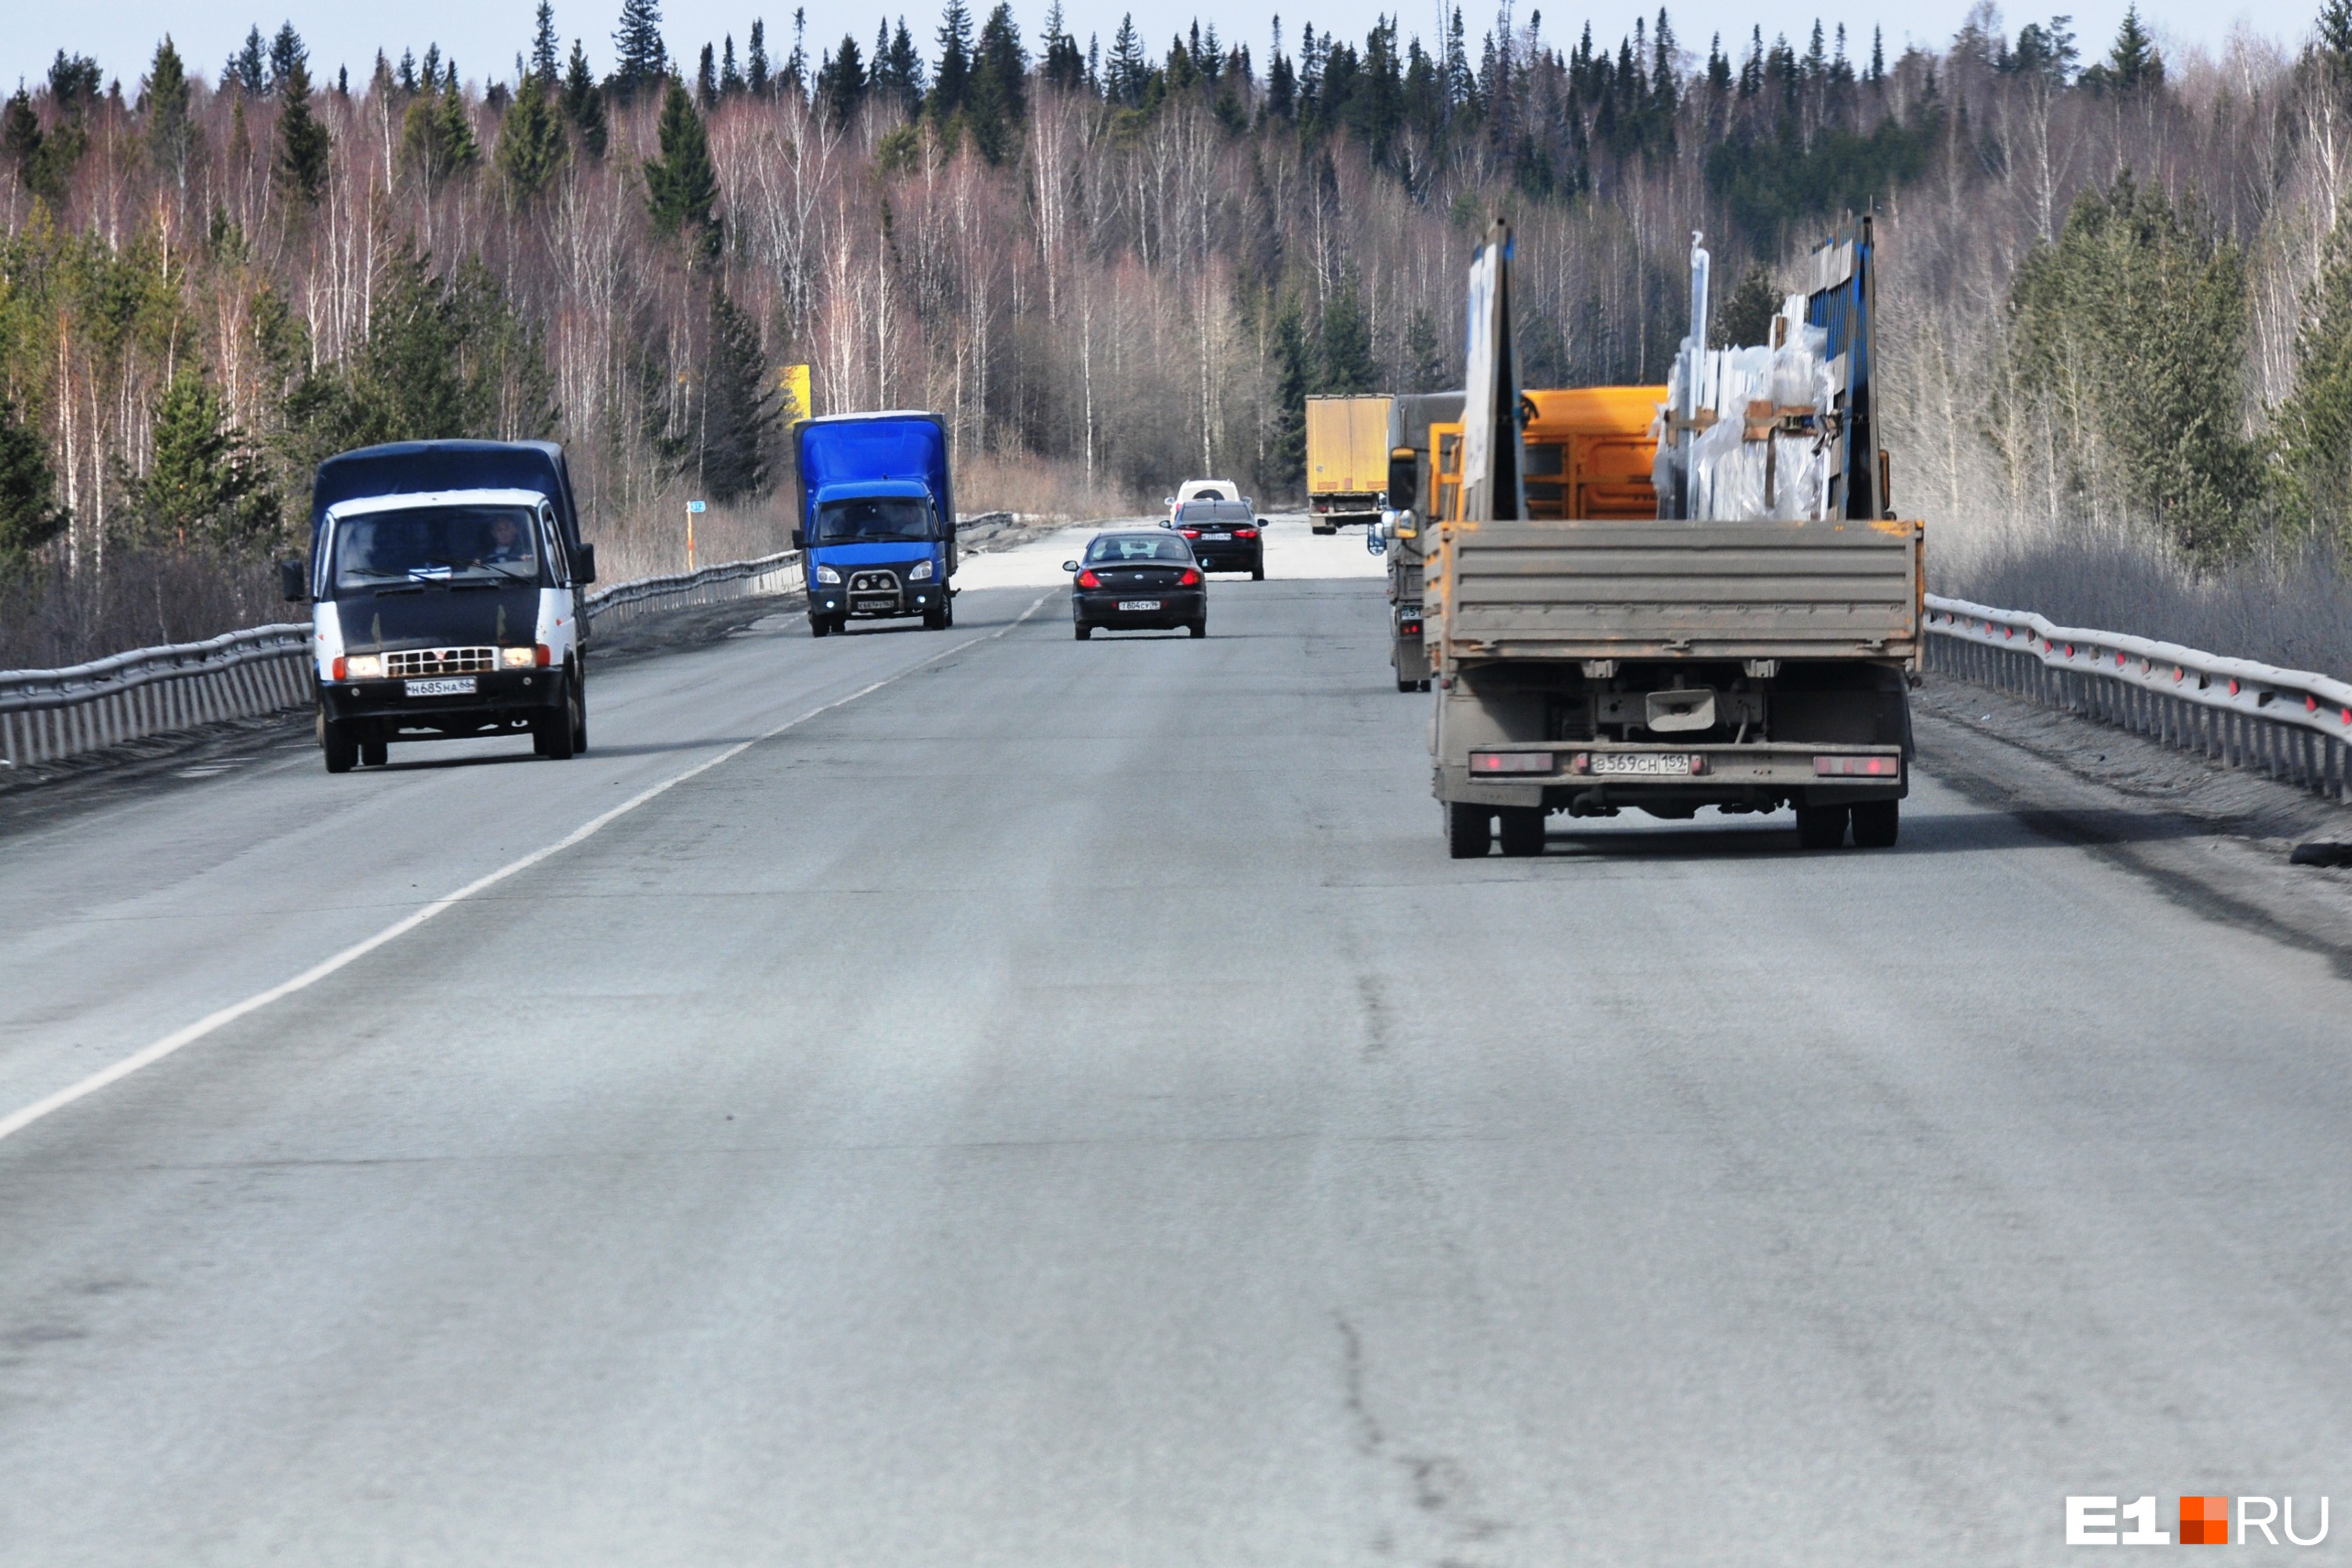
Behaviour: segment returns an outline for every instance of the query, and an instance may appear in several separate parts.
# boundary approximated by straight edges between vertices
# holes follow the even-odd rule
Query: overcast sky
[[[331,81],[341,64],[363,80],[380,47],[392,57],[437,42],[474,82],[509,77],[515,54],[530,40],[536,0],[409,0],[395,5],[274,0],[279,9],[255,12],[256,0],[0,0],[0,82],[40,79],[58,48],[96,56],[105,72],[132,92],[159,37],[172,33],[189,65],[211,80],[251,25],[267,34],[289,18],[310,46],[314,78]],[[1728,46],[1761,22],[1768,39],[1781,30],[1801,47],[1817,15],[1831,27],[1846,23],[1857,59],[1865,58],[1873,26],[1884,27],[1891,57],[1906,38],[1940,47],[1968,11],[1968,0],[1916,0],[1906,5],[1745,4],[1738,0],[1695,0],[1668,8],[1684,46],[1704,54],[1709,35],[1720,29]],[[2242,26],[2292,45],[2310,29],[2316,5],[2193,3],[2189,0],[2145,0],[2142,16],[2169,47],[2221,50],[2233,28]],[[740,49],[755,16],[766,17],[772,50],[780,60],[791,46],[791,0],[667,0],[664,28],[672,51],[692,60],[702,44],[732,32]],[[1302,22],[1359,39],[1387,6],[1382,0],[1314,0],[1291,12],[1284,0],[1285,44],[1294,50]],[[609,67],[618,0],[556,0],[556,23],[566,42],[579,36],[599,72]],[[847,0],[806,0],[811,60],[849,30],[870,47],[879,11]],[[1633,25],[1634,6],[1596,12],[1563,5],[1540,10],[1543,35],[1570,42],[1590,19],[1597,39],[1612,43]],[[1270,32],[1266,9],[1211,2],[1196,14],[1229,41],[1246,40],[1262,61]],[[1082,42],[1097,32],[1106,45],[1134,0],[1064,0],[1067,25]],[[2105,49],[2122,16],[2125,0],[2076,0],[2075,22],[2087,58]],[[1139,25],[1156,54],[1164,53],[1170,34],[1195,14],[1189,5],[1142,5]],[[1412,0],[1401,16],[1404,33],[1436,34],[1438,0]],[[1041,31],[1048,0],[1015,0],[1015,15],[1032,44]],[[929,56],[936,5],[905,13]],[[1465,4],[1465,25],[1473,38],[1493,25],[1494,10]],[[2042,14],[2021,12],[2005,16],[2011,30]],[[971,0],[976,15],[993,0]]]

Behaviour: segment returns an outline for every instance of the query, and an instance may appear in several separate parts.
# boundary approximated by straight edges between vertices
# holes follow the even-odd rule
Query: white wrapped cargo
[[[1661,435],[1680,438],[1662,441],[1655,473],[1660,496],[1681,495],[1681,515],[1692,521],[1811,521],[1827,515],[1835,449],[1834,377],[1826,352],[1828,332],[1805,321],[1803,297],[1792,295],[1772,324],[1772,344],[1700,351],[1686,340],[1674,367]]]

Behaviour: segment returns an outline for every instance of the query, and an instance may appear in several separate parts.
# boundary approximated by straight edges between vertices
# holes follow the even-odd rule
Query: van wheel
[[[1445,807],[1446,830],[1450,858],[1456,859],[1484,858],[1488,854],[1492,837],[1491,819],[1494,814],[1492,809],[1462,803],[1448,803]]]
[[[812,616],[809,620],[809,630],[812,637],[820,638],[826,637],[832,629],[828,620],[821,616]]]
[[[379,739],[360,742],[360,760],[362,765],[370,767],[382,767],[388,764],[388,742]]]
[[[359,745],[348,723],[322,719],[320,722],[320,731],[326,772],[337,774],[349,773],[359,762]]]
[[[1899,834],[1899,800],[1889,799],[1857,803],[1851,807],[1853,837],[1855,847],[1868,848],[1889,848],[1896,843]]]
[[[1848,807],[1842,805],[1811,806],[1799,805],[1796,809],[1798,835],[1801,847],[1808,849],[1832,849],[1841,847],[1844,841],[1848,820]]]
[[[1546,814],[1541,807],[1529,808],[1505,808],[1498,813],[1500,843],[1504,856],[1518,858],[1540,856],[1544,851]]]
[[[1422,679],[1415,683],[1417,690],[1423,693],[1429,692],[1432,689],[1431,681],[1427,679]]]
[[[576,754],[575,739],[579,729],[584,730],[584,717],[579,712],[576,684],[567,677],[563,679],[563,689],[558,708],[534,719],[533,742],[535,754],[554,760],[569,760]]]
[[[945,605],[938,609],[925,611],[922,622],[926,630],[936,631],[948,629],[951,624],[950,611]]]
[[[573,750],[575,753],[584,753],[588,747],[585,705],[584,673],[575,677],[572,682],[569,710],[571,717]]]

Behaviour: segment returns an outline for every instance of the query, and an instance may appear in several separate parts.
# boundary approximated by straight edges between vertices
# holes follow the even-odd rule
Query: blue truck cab
[[[794,436],[799,506],[792,543],[804,552],[810,634],[821,637],[841,629],[851,619],[920,616],[926,628],[939,631],[953,625],[951,578],[959,564],[946,420],[937,413],[900,411],[825,416],[800,422]]]
[[[586,587],[595,577],[593,548],[584,542],[562,452],[554,443],[449,440],[400,443],[347,452],[321,462],[313,483],[310,560],[279,564],[284,596],[311,603],[318,690],[317,734],[329,773],[385,763],[390,742],[529,734],[539,755],[568,760],[586,747]]]

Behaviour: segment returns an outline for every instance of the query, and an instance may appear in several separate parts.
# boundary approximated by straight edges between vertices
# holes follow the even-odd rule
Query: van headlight
[[[819,584],[829,585],[838,585],[842,579],[837,570],[830,565],[820,563],[815,568],[814,581]]]
[[[932,579],[935,563],[928,559],[914,565],[908,574],[908,581],[912,582],[926,582]]]
[[[383,673],[383,660],[382,655],[358,655],[350,657],[345,662],[345,675],[348,679],[356,680],[381,679]]]
[[[530,647],[505,647],[500,649],[500,660],[503,667],[509,668],[531,668],[537,663],[536,649]]]

